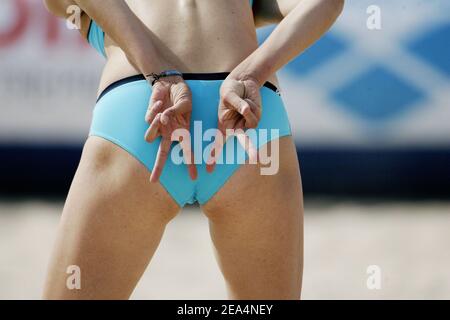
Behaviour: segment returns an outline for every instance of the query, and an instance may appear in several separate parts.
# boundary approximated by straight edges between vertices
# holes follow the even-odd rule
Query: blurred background
[[[450,128],[450,0],[347,0],[344,12],[330,32],[311,48],[279,72],[283,99],[287,107],[296,142],[302,173],[305,196],[305,262],[303,299],[450,299]],[[87,136],[103,59],[73,30],[67,29],[65,23],[49,15],[39,0],[1,0],[0,5],[0,299],[39,299],[46,267],[64,200],[80,157],[82,145]],[[194,205],[185,209],[169,226],[155,257],[133,295],[134,299],[226,299],[225,287],[213,255],[206,219]],[[371,266],[377,267],[382,285],[376,289],[367,286]],[[366,24],[376,18],[381,17],[381,29],[372,29]],[[259,40],[263,42],[273,28],[258,29]]]

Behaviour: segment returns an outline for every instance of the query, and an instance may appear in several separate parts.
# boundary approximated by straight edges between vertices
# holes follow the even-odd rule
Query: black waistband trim
[[[227,72],[218,72],[216,73],[183,73],[183,78],[186,80],[223,80],[231,73]],[[136,75],[128,77],[119,80],[114,82],[105,88],[98,97],[97,102],[110,91],[124,84],[136,81],[146,80],[143,75]],[[279,90],[275,85],[268,81],[264,83],[264,87],[266,87],[270,89],[279,95]]]

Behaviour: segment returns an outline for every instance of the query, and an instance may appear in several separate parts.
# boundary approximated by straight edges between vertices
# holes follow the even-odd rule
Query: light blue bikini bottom
[[[173,157],[175,147],[179,147],[179,143],[173,143],[171,152],[163,169],[160,179],[160,183],[177,203],[181,208],[187,203],[198,202],[203,205],[219,190],[248,157],[243,148],[237,141],[236,136],[228,139],[214,171],[210,174],[206,170],[206,159],[203,155],[214,139],[214,135],[207,134],[207,130],[217,128],[218,116],[219,92],[222,82],[229,73],[184,73],[184,78],[192,93],[192,111],[190,131],[192,148],[199,177],[195,180],[191,180],[186,164],[176,160],[181,157]],[[127,78],[114,83],[104,90],[100,96],[94,109],[91,127],[89,135],[103,138],[119,146],[139,161],[150,171],[154,165],[160,142],[160,137],[152,143],[145,142],[144,137],[145,133],[149,126],[144,119],[151,94],[151,88],[143,76],[139,75]],[[248,135],[257,149],[271,141],[291,134],[290,126],[282,99],[277,89],[273,84],[267,82],[260,90],[262,101],[262,116],[257,128],[252,133]]]

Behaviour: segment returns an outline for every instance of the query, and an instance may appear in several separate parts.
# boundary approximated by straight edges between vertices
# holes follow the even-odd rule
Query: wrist
[[[145,75],[153,73],[160,73],[167,70],[175,69],[174,66],[163,58],[161,56],[157,50],[151,45],[141,46],[135,50],[132,54],[136,66],[139,72]]]
[[[264,84],[274,72],[269,64],[258,60],[257,58],[251,55],[240,64],[230,73],[230,77],[240,80],[251,80],[257,82],[259,86],[263,86]]]
[[[173,69],[168,69],[170,70],[165,70],[161,72],[157,73],[152,73],[144,75],[148,82],[153,86],[158,81],[166,79],[170,81],[173,79],[177,79],[178,80],[183,79],[183,74],[177,70]]]
[[[175,70],[175,69],[172,64],[169,63],[161,59],[155,57],[149,58],[148,59],[149,55],[147,55],[147,59],[141,63],[138,71],[144,75],[145,76],[152,74],[160,74],[163,72],[170,70]]]

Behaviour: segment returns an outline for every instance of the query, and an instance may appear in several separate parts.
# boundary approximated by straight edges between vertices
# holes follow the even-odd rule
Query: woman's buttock
[[[194,181],[190,179],[186,165],[183,160],[180,146],[177,142],[173,144],[159,181],[180,207],[188,203],[198,202],[203,205],[219,190],[241,165],[245,164],[249,158],[235,137],[228,138],[215,170],[211,173],[206,172],[206,165],[216,133],[218,118],[217,117],[220,87],[227,74],[223,73],[196,73],[183,75],[192,92],[192,112],[189,135],[196,165],[198,169],[198,179]],[[113,84],[102,93],[94,110],[90,134],[107,140],[119,146],[144,165],[148,170],[152,170],[157,156],[160,138],[151,143],[145,142],[144,137],[148,125],[144,120],[151,92],[151,88],[143,77],[135,76]],[[270,142],[291,134],[288,118],[282,99],[274,85],[267,82],[260,90],[263,110],[262,117],[256,129],[251,129],[246,132],[253,144],[258,149]],[[270,165],[266,160],[275,160],[272,155],[266,155],[264,165]],[[276,172],[269,172],[270,168],[263,174],[276,174]]]

